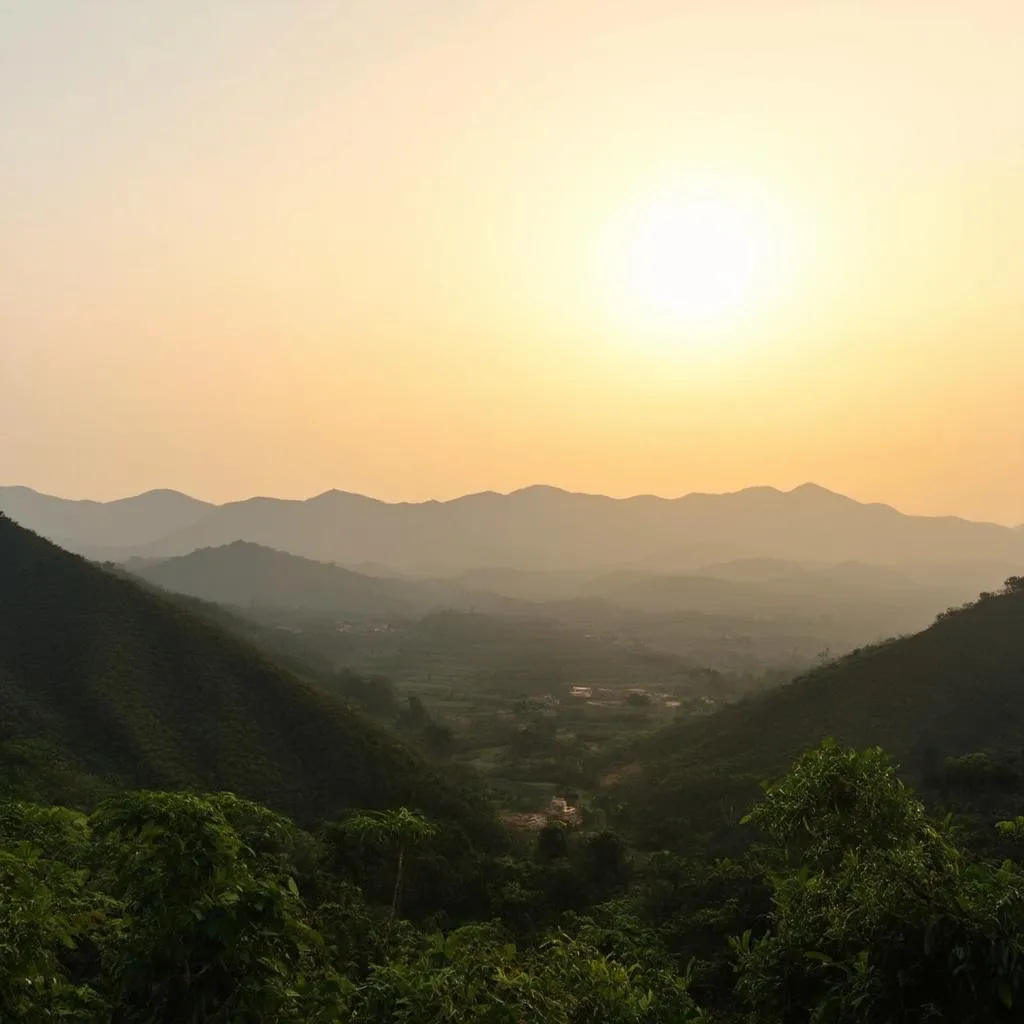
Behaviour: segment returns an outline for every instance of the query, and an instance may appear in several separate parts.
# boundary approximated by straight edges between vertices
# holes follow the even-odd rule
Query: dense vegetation
[[[684,1024],[701,1020],[755,1024],[942,1020],[974,1023],[1017,1019],[1024,992],[1024,871],[1012,861],[991,864],[965,850],[948,823],[930,819],[879,749],[859,754],[830,742],[801,758],[786,777],[770,788],[749,818],[765,841],[741,861],[695,862],[664,854],[635,866],[621,840],[608,832],[573,841],[557,830],[540,836],[532,855],[499,860],[474,899],[475,922],[404,916],[404,908],[426,883],[418,870],[443,830],[415,811],[353,813],[309,833],[267,809],[229,794],[125,792],[105,800],[92,814],[10,800],[0,802],[0,1011],[4,1019],[32,1024],[59,1019],[87,1022],[240,1021],[448,1024],[534,1021],[540,1024]],[[1023,818],[1000,825],[1011,841],[1024,837]]]
[[[416,806],[483,845],[502,841],[491,808],[472,786],[459,784],[453,771],[443,772],[325,690],[300,681],[215,624],[130,581],[106,572],[0,517],[0,769],[8,779],[33,779],[24,795],[87,804],[114,787],[229,789],[307,821],[319,820],[349,807]],[[45,776],[47,789],[33,790]]]
[[[105,1024],[226,1021],[479,1024],[688,1024],[866,1024],[939,1020],[975,1023],[1018,1019],[1024,991],[1024,829],[1016,797],[1023,788],[1024,580],[945,616],[925,633],[856,653],[778,689],[708,716],[691,716],[637,742],[583,807],[582,828],[552,822],[534,833],[505,833],[472,776],[452,763],[464,741],[437,707],[383,678],[339,670],[330,649],[281,648],[313,682],[305,684],[239,638],[248,630],[268,643],[267,627],[162,595],[61,551],[0,517],[0,1017],[29,1024],[60,1019]],[[550,671],[540,665],[489,680],[490,693],[510,702],[510,762],[518,774],[568,770],[550,751],[573,749],[559,733],[587,734],[580,704],[567,703],[568,719],[528,694]],[[488,647],[487,619],[443,619],[465,648],[466,629]],[[649,716],[650,694],[627,695],[614,714]],[[879,741],[923,784],[923,801],[906,786]],[[577,780],[595,784],[603,755],[592,752]],[[755,801],[759,780],[787,772]]]

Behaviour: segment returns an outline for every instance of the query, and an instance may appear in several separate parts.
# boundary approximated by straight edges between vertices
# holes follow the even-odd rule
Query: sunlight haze
[[[1024,259],[1024,6],[1017,0],[751,0],[622,2],[431,0],[0,0],[0,481],[70,497],[109,499],[165,486],[218,502],[262,494],[303,498],[335,487],[391,500],[420,500],[541,483],[613,495],[729,491],[762,483],[788,489],[809,480],[864,501],[885,501],[907,512],[1024,523]]]

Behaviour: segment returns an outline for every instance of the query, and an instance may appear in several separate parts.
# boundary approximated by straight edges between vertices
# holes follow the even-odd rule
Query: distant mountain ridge
[[[195,525],[216,506],[173,490],[152,490],[136,496],[108,502],[66,499],[42,494],[26,487],[0,488],[0,509],[13,520],[56,543],[76,549],[129,549],[146,545],[161,537]]]
[[[693,494],[674,499],[646,496],[618,499],[537,486],[503,495],[488,491],[443,502],[389,503],[347,492],[330,491],[304,501],[260,497],[214,506],[174,492],[157,491],[111,503],[77,502],[41,495],[24,488],[0,488],[0,508],[17,521],[70,548],[95,558],[169,557],[244,540],[311,559],[347,565],[374,563],[417,574],[447,574],[497,566],[533,569],[646,568],[680,572],[710,563],[764,558],[837,563],[853,561],[881,564],[993,562],[1010,570],[1024,563],[1024,531],[951,517],[907,516],[886,505],[861,503],[810,483],[786,492],[769,487],[755,487],[729,494]]]
[[[220,547],[199,549],[187,555],[163,559],[129,559],[122,568],[158,588],[241,610],[306,613],[350,622],[419,618],[433,612],[451,610],[576,622],[693,613],[745,619],[831,620],[854,645],[881,636],[924,628],[940,610],[961,603],[1002,580],[997,567],[977,566],[978,586],[970,568],[919,567],[916,572],[859,563],[817,564],[764,559],[718,564],[693,573],[661,573],[648,569],[534,570],[478,569],[447,578],[378,577],[242,541]]]
[[[267,548],[249,541],[237,541],[222,547],[197,550],[186,555],[150,563],[130,561],[124,566],[135,575],[166,590],[227,606],[281,608],[359,617],[401,614],[421,614],[431,608],[431,601],[415,582],[379,578]]]

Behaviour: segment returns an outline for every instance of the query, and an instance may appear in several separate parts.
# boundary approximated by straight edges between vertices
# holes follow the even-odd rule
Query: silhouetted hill
[[[709,829],[730,819],[757,794],[757,782],[781,774],[800,753],[830,736],[859,748],[879,744],[901,761],[910,775],[920,775],[934,759],[986,749],[1019,749],[1024,743],[1024,590],[985,597],[973,606],[945,614],[923,632],[855,652],[765,695],[743,701],[708,718],[687,720],[669,728],[631,752],[616,772],[636,823],[686,823]]]
[[[152,544],[167,535],[198,523],[214,506],[172,490],[157,490],[112,502],[76,501],[45,495],[23,487],[0,488],[0,510],[16,521],[57,543],[78,551],[107,549],[112,553]]]
[[[187,555],[165,559],[130,559],[122,565],[134,576],[165,590],[241,609],[284,609],[299,613],[314,613],[349,621],[398,617],[415,617],[442,610],[474,610],[493,613],[536,613],[536,608],[517,599],[470,588],[459,580],[402,578],[394,575],[382,578],[268,548],[250,542],[238,541],[218,548],[203,548]]]
[[[213,623],[130,580],[89,564],[0,516],[0,744],[22,739],[42,741],[86,772],[132,787],[222,789],[235,791],[305,819],[320,819],[347,807],[415,806],[483,838],[499,834],[489,807],[481,797],[442,778],[437,769],[327,693],[304,684]]]
[[[711,562],[761,558],[834,563],[853,561],[882,565],[989,562],[1002,566],[1003,576],[1024,557],[1024,534],[1011,528],[956,519],[906,516],[885,505],[860,503],[813,485],[806,485],[785,493],[765,486],[722,495],[694,494],[672,500],[649,496],[619,499],[536,486],[505,495],[488,492],[444,502],[391,504],[336,490],[302,502],[259,498],[206,509],[199,519],[167,531],[159,540],[137,544],[132,553],[165,558],[243,540],[317,560],[347,565],[378,563],[404,571],[441,575],[494,566],[534,569],[650,568],[660,572],[691,572]],[[31,503],[22,502],[12,514],[26,525],[54,535],[51,521],[42,522]],[[101,535],[108,540],[118,534],[113,527]],[[64,538],[82,548],[81,536]],[[100,534],[92,527],[89,539]]]
[[[165,589],[225,605],[285,608],[350,616],[373,616],[423,613],[433,606],[433,598],[414,583],[391,579],[382,579],[267,548],[250,542],[237,541],[223,547],[198,550],[187,555],[153,563],[127,566],[135,575]]]
[[[922,628],[942,608],[965,599],[963,588],[934,587],[914,582],[893,570],[851,564],[809,567],[773,560],[775,578],[738,581],[627,570],[604,573],[575,571],[473,570],[451,579],[381,579],[244,542],[164,560],[132,559],[124,566],[137,577],[161,589],[244,611],[248,617],[265,612],[282,624],[309,626],[316,619],[321,633],[334,635],[338,623],[407,622],[401,634],[411,638],[415,632],[407,621],[440,611],[476,612],[529,620],[530,642],[544,647],[546,631],[537,627],[540,620],[561,622],[579,635],[621,628],[635,640],[650,635],[645,626],[655,627],[662,650],[669,632],[674,635],[669,650],[705,659],[720,667],[728,646],[738,655],[752,621],[770,622],[777,640],[807,631],[821,638],[820,644],[807,651],[805,640],[796,645],[807,656],[829,647],[840,652],[890,634]],[[656,628],[655,618],[692,614],[722,618],[724,632],[736,642],[719,640],[717,651],[700,653],[679,646],[689,631],[683,622]],[[772,659],[759,643],[745,649],[758,665]],[[788,664],[799,657],[795,648],[781,658]],[[517,627],[509,623],[501,628],[513,633]],[[343,637],[330,646],[344,646]]]

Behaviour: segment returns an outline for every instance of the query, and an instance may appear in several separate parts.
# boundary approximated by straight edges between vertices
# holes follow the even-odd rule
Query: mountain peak
[[[184,492],[168,488],[157,488],[145,491],[136,495],[116,500],[107,504],[122,505],[133,503],[175,502],[181,504],[189,504],[204,505],[208,504]],[[105,504],[100,501],[93,504]]]
[[[381,505],[386,503],[378,499],[365,495],[339,489],[330,489],[307,499],[301,503],[306,505],[321,504],[339,504],[345,502]]]
[[[574,493],[561,488],[546,484],[534,484],[511,491],[508,496],[521,495],[556,495],[560,496]]]
[[[789,494],[832,499],[838,499],[844,502],[857,502],[853,499],[824,487],[816,483],[809,481],[795,487],[787,493]]]

